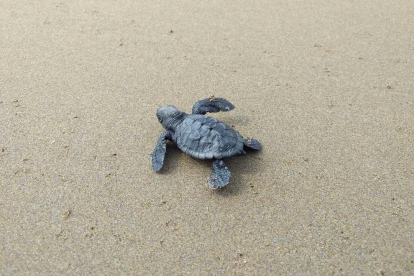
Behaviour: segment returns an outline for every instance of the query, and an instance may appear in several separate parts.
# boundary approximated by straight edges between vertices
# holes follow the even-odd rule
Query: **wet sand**
[[[410,0],[384,1],[271,1],[203,2],[129,1],[18,1],[4,0],[0,7],[0,275],[243,275],[410,275],[414,273],[414,32],[413,25],[414,3]],[[170,104],[190,113],[193,102],[211,95],[227,98],[237,107],[233,111],[211,115],[235,127],[242,135],[255,137],[263,143],[263,151],[225,161],[232,172],[231,183],[222,191],[211,191],[204,185],[211,171],[211,161],[194,160],[168,144],[164,169],[158,174],[151,170],[150,155],[162,130],[155,115],[157,107]]]

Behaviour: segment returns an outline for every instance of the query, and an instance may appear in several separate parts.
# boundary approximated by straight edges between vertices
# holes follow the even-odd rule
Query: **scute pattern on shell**
[[[192,114],[187,116],[176,128],[172,138],[180,149],[193,157],[201,159],[211,159],[213,158],[220,159],[244,153],[243,148],[243,138],[238,132],[231,127],[213,118],[203,115]]]

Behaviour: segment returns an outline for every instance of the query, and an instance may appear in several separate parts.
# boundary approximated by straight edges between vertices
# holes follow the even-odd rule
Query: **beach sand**
[[[0,275],[223,275],[413,275],[414,269],[414,5],[413,0],[343,1],[316,0],[248,1],[117,1],[22,1],[2,0],[0,7]],[[150,155],[162,130],[154,113],[159,107],[170,103],[190,113],[193,102],[210,96],[225,97],[236,106],[234,111],[210,115],[236,127],[242,135],[256,138],[263,143],[263,151],[225,161],[232,172],[231,183],[223,190],[211,191],[204,185],[211,171],[211,161],[194,160],[169,144],[162,173],[152,172]]]

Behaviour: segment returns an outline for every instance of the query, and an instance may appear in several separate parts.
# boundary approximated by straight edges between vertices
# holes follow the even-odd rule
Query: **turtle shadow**
[[[168,174],[172,172],[173,172],[177,165],[176,159],[177,161],[183,153],[175,144],[168,142],[167,141],[166,148],[167,146],[166,151],[167,151],[164,159],[164,164],[162,170],[159,172],[162,174]]]
[[[223,122],[237,129],[237,126],[241,126],[248,125],[250,121],[250,117],[247,115],[239,115],[235,116],[227,114],[225,115],[228,115],[220,119]]]
[[[230,183],[224,187],[215,191],[214,192],[221,196],[225,197],[234,196],[241,194],[247,191],[249,187],[249,183],[246,183],[245,179],[242,175],[253,175],[259,172],[261,168],[262,160],[260,151],[253,150],[249,149],[245,149],[247,154],[244,156],[236,156],[224,159],[223,160],[231,172],[232,173]],[[212,160],[203,160],[195,159],[196,162],[205,167],[208,167],[211,171],[212,167]]]
[[[262,169],[262,162],[261,151],[253,150],[245,147],[246,155],[244,156],[234,156],[223,160],[231,172],[232,174],[229,184],[222,188],[211,192],[213,192],[220,196],[225,197],[235,196],[247,192],[250,186],[246,181],[244,175],[255,175]],[[184,158],[185,153],[184,153],[173,143],[167,142],[167,153],[165,157],[163,167],[160,173],[166,175],[174,172],[177,168],[177,160],[180,158]],[[204,177],[206,182],[211,173],[213,161],[209,159],[205,160],[190,158],[200,166],[204,167],[209,173]]]

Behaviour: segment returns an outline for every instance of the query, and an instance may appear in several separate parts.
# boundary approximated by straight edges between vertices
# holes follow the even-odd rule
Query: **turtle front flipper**
[[[217,159],[213,161],[213,167],[212,172],[207,182],[207,186],[208,185],[210,189],[217,190],[215,189],[221,188],[225,186],[229,183],[231,175],[231,173],[228,168],[222,160]]]
[[[259,141],[255,139],[251,138],[244,138],[243,141],[244,145],[249,148],[256,150],[260,150],[261,149],[261,145]]]
[[[153,170],[157,172],[160,171],[163,165],[166,152],[166,140],[171,138],[171,134],[169,131],[165,131],[165,132],[161,134],[159,138],[156,146],[153,152],[151,157],[152,161],[152,166]]]
[[[235,106],[228,101],[222,98],[216,98],[213,96],[210,97],[196,102],[193,106],[192,110],[192,114],[201,114],[203,115],[207,113],[207,112],[212,113],[223,111],[223,112],[233,110]]]

